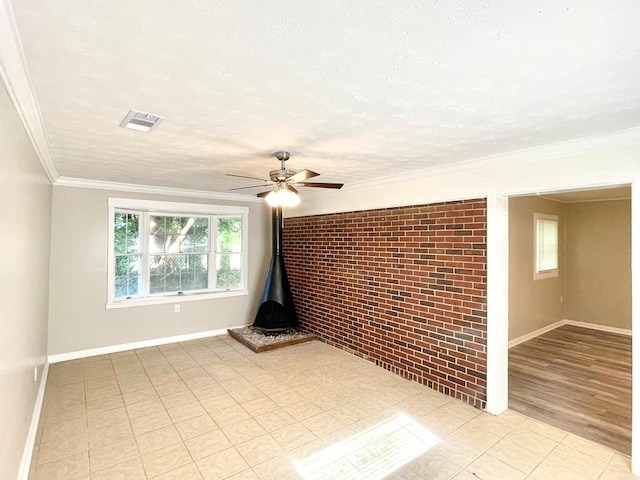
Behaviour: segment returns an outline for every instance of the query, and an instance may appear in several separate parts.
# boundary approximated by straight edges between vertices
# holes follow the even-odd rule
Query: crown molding
[[[69,177],[59,177],[53,184],[57,186],[107,190],[162,195],[202,198],[222,200],[248,202],[251,203],[262,203],[263,199],[250,195],[222,193],[217,192],[147,185],[122,183]]]
[[[512,166],[516,163],[527,164],[549,160],[555,160],[573,157],[582,154],[609,150],[615,148],[620,148],[640,146],[640,127],[634,127],[605,134],[591,136],[539,146],[474,158],[448,164],[434,166],[413,171],[409,175],[414,178],[429,178],[432,174],[450,170],[463,172],[467,169],[488,165],[496,167],[501,165]],[[406,173],[389,175],[382,178],[376,178],[355,183],[349,186],[351,190],[366,190],[376,186],[382,186],[396,182],[400,183],[408,177]]]
[[[47,134],[28,70],[13,11],[9,0],[0,0],[0,75],[36,153],[50,181],[55,183],[59,176],[53,160]]]
[[[409,174],[395,174],[346,185],[340,190],[332,192],[314,192],[306,195],[303,204],[287,212],[288,217],[315,215],[461,200],[471,198],[483,198],[489,195],[515,196],[528,195],[542,195],[555,192],[610,187],[628,184],[640,177],[640,126],[619,131],[483,157],[414,171]]]
[[[561,200],[557,199],[544,195],[540,195],[537,197],[547,200],[566,205],[567,204],[597,203],[600,202],[609,202],[626,200],[630,201],[632,196],[617,197],[596,199],[578,200]]]

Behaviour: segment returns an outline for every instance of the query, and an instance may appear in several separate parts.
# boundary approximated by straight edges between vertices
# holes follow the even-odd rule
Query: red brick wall
[[[314,333],[326,342],[352,352],[409,379],[419,382],[483,409],[486,401],[486,202],[484,198],[436,204],[293,218],[286,218],[284,233],[284,256],[298,314],[303,328]]]

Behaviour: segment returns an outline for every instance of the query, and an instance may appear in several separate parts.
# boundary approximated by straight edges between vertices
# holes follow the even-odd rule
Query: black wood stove
[[[254,328],[269,334],[275,334],[297,328],[299,324],[288,279],[286,273],[284,259],[282,254],[283,246],[283,215],[282,206],[272,208],[272,257],[264,289],[257,314],[253,324]]]

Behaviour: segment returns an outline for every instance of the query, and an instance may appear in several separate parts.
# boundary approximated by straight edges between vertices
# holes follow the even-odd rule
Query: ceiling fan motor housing
[[[286,180],[291,176],[295,174],[296,172],[286,169],[285,163],[290,157],[290,153],[286,151],[278,151],[273,154],[281,163],[281,169],[273,170],[269,172],[270,179],[275,182],[282,182]]]
[[[292,176],[297,172],[291,170],[285,169],[276,169],[278,170],[273,170],[269,172],[270,179],[275,182],[281,182]]]

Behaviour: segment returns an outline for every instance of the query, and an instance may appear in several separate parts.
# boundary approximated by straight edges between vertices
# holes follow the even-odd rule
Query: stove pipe
[[[253,327],[268,333],[277,333],[299,326],[292,295],[285,268],[284,259],[282,255],[283,245],[283,223],[282,206],[272,208],[272,256],[267,277],[258,312],[254,321]]]

